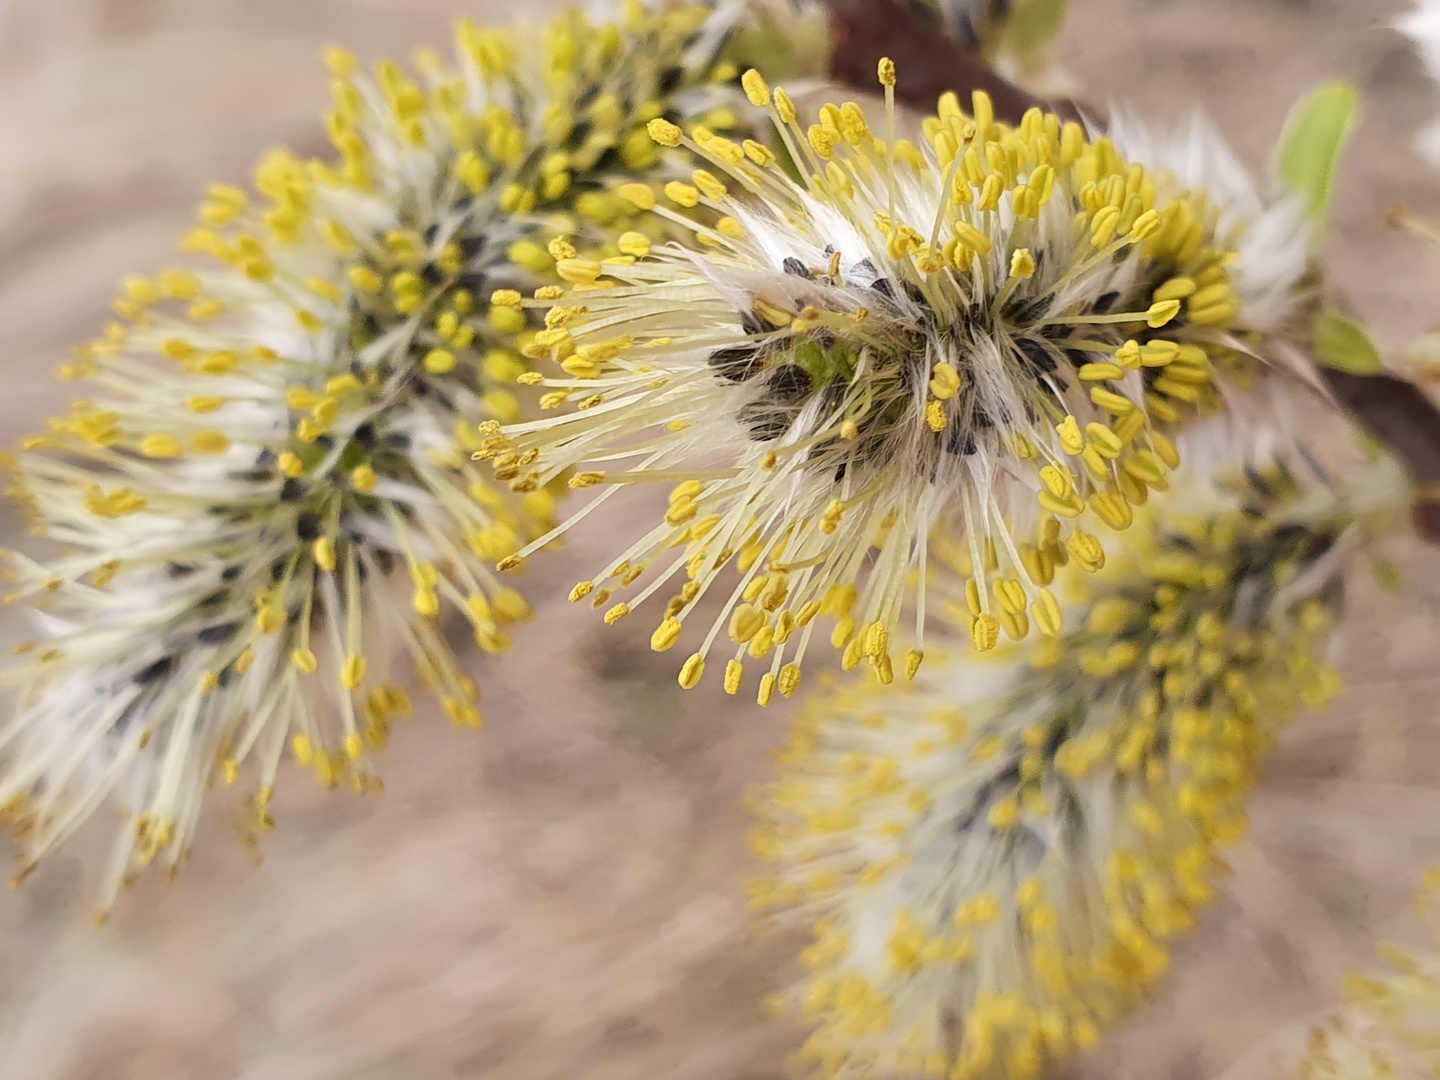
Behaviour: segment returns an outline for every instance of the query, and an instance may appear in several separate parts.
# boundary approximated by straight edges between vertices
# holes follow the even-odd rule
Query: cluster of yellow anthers
[[[1440,955],[1434,941],[1417,950],[1392,942],[1382,943],[1380,952],[1390,969],[1353,973],[1347,977],[1348,1004],[1345,1009],[1312,1033],[1308,1053],[1298,1069],[1299,1080],[1396,1080],[1440,1075]],[[1440,918],[1437,914],[1437,902],[1440,898],[1440,868],[1428,870],[1415,901],[1415,910],[1435,938],[1440,939]]]
[[[1087,1045],[1167,967],[1169,939],[1191,926],[1193,909],[1209,901],[1220,845],[1241,836],[1253,766],[1298,698],[1316,704],[1335,689],[1336,676],[1320,660],[1332,620],[1334,577],[1324,559],[1347,522],[1341,516],[1301,525],[1274,511],[1291,477],[1274,468],[1236,505],[1207,519],[1188,519],[1173,506],[1150,517],[1121,558],[1088,582],[1087,619],[1059,637],[985,657],[935,663],[903,690],[853,687],[811,703],[795,721],[778,779],[759,800],[754,850],[776,870],[752,885],[752,904],[778,921],[808,921],[815,939],[801,957],[814,976],[773,1002],[815,1025],[799,1063],[825,1076],[1025,1077]]]
[[[719,636],[727,631],[735,650],[724,671],[727,691],[740,688],[746,657],[766,664],[759,699],[794,692],[819,614],[837,619],[831,638],[851,667],[868,656],[883,682],[894,677],[889,644],[905,606],[907,574],[921,567],[916,644],[902,664],[912,678],[922,658],[927,536],[941,521],[975,549],[999,551],[997,572],[977,571],[975,648],[993,649],[1002,633],[1060,632],[1059,608],[1049,590],[1054,542],[1067,542],[1085,564],[1099,560],[1099,544],[1081,524],[1119,531],[1180,461],[1167,431],[1192,410],[1220,410],[1215,361],[1231,354],[1241,307],[1229,278],[1236,255],[1213,234],[1219,208],[1061,118],[1032,109],[1017,128],[995,122],[990,99],[978,92],[969,116],[949,94],[925,125],[925,149],[894,137],[894,65],[881,64],[892,137],[875,137],[858,105],[824,106],[818,123],[802,130],[791,98],[750,70],[742,81],[753,103],[768,106],[799,182],[767,146],[654,120],[653,138],[705,159],[690,182],[619,189],[635,206],[695,232],[701,254],[670,249],[628,267],[570,258],[559,269],[575,286],[563,300],[526,302],[549,312],[531,355],[548,354],[560,373],[526,375],[564,415],[485,431],[483,450],[521,490],[568,475],[571,487],[610,486],[578,518],[623,487],[646,482],[675,483],[664,519],[572,592],[619,620],[681,574],[652,642],[668,650],[730,565],[739,577],[698,649],[682,665],[680,685],[694,687]],[[500,564],[509,569],[570,526],[568,522]],[[614,595],[650,574],[638,597]]]
[[[492,483],[471,460],[481,420],[519,416],[515,386],[534,335],[517,290],[560,280],[543,240],[557,231],[593,240],[591,254],[628,259],[599,239],[635,214],[610,188],[612,169],[630,177],[660,163],[644,125],[685,99],[713,124],[734,122],[734,112],[713,110],[737,72],[718,59],[721,43],[703,6],[651,12],[632,2],[620,24],[592,25],[574,11],[545,26],[490,30],[460,22],[455,69],[425,53],[418,79],[386,61],[370,80],[343,49],[329,52],[335,103],[326,123],[338,156],[326,163],[275,151],[256,170],[257,197],[233,185],[214,185],[182,250],[214,260],[125,281],[114,324],[61,372],[95,388],[13,462],[16,493],[38,531],[69,547],[49,565],[14,556],[12,600],[31,600],[58,619],[56,633],[0,678],[23,689],[22,707],[0,734],[7,761],[0,797],[27,837],[26,869],[62,841],[114,790],[130,811],[105,888],[107,905],[124,877],[162,855],[173,867],[184,855],[211,778],[237,781],[247,757],[259,758],[256,829],[266,829],[273,781],[286,746],[327,784],[376,785],[367,759],[410,700],[390,673],[393,652],[410,654],[456,724],[479,726],[478,692],[436,622],[447,603],[471,623],[479,645],[493,653],[509,646],[505,625],[530,614],[524,598],[496,578],[492,564],[553,527],[558,484],[528,484],[518,495]]]

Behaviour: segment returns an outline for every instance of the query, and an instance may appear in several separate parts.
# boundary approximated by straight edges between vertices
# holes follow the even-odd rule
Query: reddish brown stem
[[[877,65],[884,56],[896,59],[901,74],[896,97],[908,104],[932,111],[943,92],[956,91],[966,101],[971,90],[984,90],[992,97],[998,117],[1016,122],[1030,106],[1042,103],[991,70],[979,54],[962,48],[909,8],[890,0],[823,0],[831,12],[834,47],[831,74],[839,82],[866,89],[877,89]],[[1061,113],[1072,114],[1074,109],[1067,101],[1053,104]]]

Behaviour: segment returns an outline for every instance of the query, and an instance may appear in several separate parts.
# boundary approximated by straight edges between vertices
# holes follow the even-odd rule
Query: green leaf
[[[1383,361],[1379,350],[1365,328],[1357,322],[1333,310],[1325,310],[1317,318],[1314,329],[1316,357],[1323,365],[1356,375],[1372,375],[1383,371]]]
[[[1305,200],[1311,216],[1322,219],[1327,215],[1339,160],[1357,120],[1359,108],[1359,92],[1353,85],[1342,81],[1323,86],[1298,103],[1291,113],[1282,138],[1279,165],[1281,177],[1294,192]]]
[[[1058,37],[1063,27],[1066,12],[1067,0],[1025,0],[1014,7],[1004,31],[1004,45],[1018,58],[1025,59],[1037,56]]]

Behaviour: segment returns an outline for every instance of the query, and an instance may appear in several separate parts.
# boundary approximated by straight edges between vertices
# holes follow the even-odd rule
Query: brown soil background
[[[103,930],[90,926],[91,858],[106,844],[106,821],[0,900],[0,1079],[24,1080],[776,1080],[797,1033],[760,1017],[757,998],[790,977],[788,944],[747,934],[743,789],[763,778],[786,716],[725,699],[715,683],[681,696],[668,659],[653,658],[639,624],[608,630],[537,580],[542,620],[504,661],[476,658],[490,727],[481,735],[456,733],[426,712],[396,734],[381,798],[324,793],[296,774],[276,807],[280,825],[257,868],[236,842],[237,797],[216,795],[194,860],[175,884],[142,883]],[[96,331],[119,276],[162,266],[206,181],[243,178],[259,151],[277,142],[318,149],[325,83],[317,48],[340,40],[371,59],[446,40],[456,0],[0,0],[0,439],[10,444],[69,397],[50,373],[71,343]],[[1241,1058],[1244,1076],[1277,1075],[1280,1045],[1336,997],[1340,971],[1367,958],[1378,934],[1405,928],[1404,903],[1420,867],[1440,859],[1439,558],[1409,542],[1396,543],[1407,592],[1387,597],[1359,572],[1341,659],[1351,688],[1332,709],[1296,722],[1255,798],[1253,838],[1235,850],[1228,896],[1184,944],[1162,992],[1075,1070],[1075,1076],[1211,1078]],[[1159,123],[1204,106],[1252,164],[1264,163],[1289,102],[1325,77],[1350,77],[1366,92],[1366,118],[1345,171],[1331,253],[1334,276],[1391,348],[1439,320],[1440,255],[1381,225],[1382,207],[1396,200],[1440,221],[1440,178],[1411,154],[1410,137],[1440,106],[1406,45],[1383,26],[1400,8],[1388,0],[1073,0],[1066,61],[1091,101],[1126,103]],[[600,521],[561,558],[579,568],[605,531]],[[508,19],[520,5],[474,0],[467,13]],[[24,539],[7,512],[0,543]]]

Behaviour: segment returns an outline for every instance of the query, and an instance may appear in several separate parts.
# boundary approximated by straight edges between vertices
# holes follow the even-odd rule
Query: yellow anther
[[[787,125],[794,123],[797,115],[797,111],[792,98],[783,87],[775,87],[773,94],[773,102],[781,122]]]
[[[1026,601],[1024,589],[1018,581],[1003,579],[997,579],[994,584],[993,588],[997,601],[1006,609],[1015,613],[1024,612]]]
[[[436,348],[429,351],[424,358],[422,363],[427,372],[436,375],[443,375],[452,372],[458,364],[454,353],[445,349]]]
[[[1085,363],[1079,370],[1078,375],[1082,381],[1109,381],[1124,378],[1125,370],[1118,364],[1106,362]]]
[[[701,654],[695,653],[686,660],[678,677],[678,682],[682,689],[691,689],[697,685],[704,672],[705,666],[705,660]]]
[[[1140,344],[1134,340],[1128,340],[1115,352],[1115,361],[1124,368],[1131,370],[1136,370],[1141,366],[1143,354]]]
[[[872,658],[879,658],[887,653],[889,644],[889,631],[884,622],[877,620],[868,624],[864,629],[862,636],[862,648],[865,656]]]
[[[750,642],[766,624],[767,617],[765,612],[748,604],[739,605],[732,613],[729,634],[732,640],[742,644]]]
[[[1106,248],[1114,238],[1120,219],[1120,210],[1112,206],[1102,206],[1094,216],[1091,226],[1092,243],[1095,248]]]
[[[758,71],[752,68],[746,71],[742,77],[742,86],[751,104],[756,107],[768,107],[772,101],[769,87],[765,80]]]
[[[989,94],[982,90],[974,90],[971,95],[972,113],[976,130],[976,138],[983,141],[991,137],[990,130],[994,123],[995,115],[993,101]]]
[[[1193,295],[1197,290],[1198,286],[1194,280],[1188,277],[1175,277],[1170,279],[1154,291],[1152,301],[1182,300]]]
[[[621,235],[616,244],[622,253],[638,258],[642,258],[650,254],[651,248],[651,241],[643,234],[631,231]]]
[[[358,655],[351,654],[345,659],[341,673],[341,681],[346,688],[352,690],[358,689],[364,681],[367,668],[366,660]]]
[[[1152,328],[1159,328],[1168,324],[1179,314],[1181,307],[1181,301],[1172,299],[1154,303],[1148,310],[1146,316],[1147,325]]]
[[[182,269],[167,269],[161,273],[159,280],[160,287],[166,296],[177,299],[191,300],[198,296],[201,289],[201,281],[193,272]]]
[[[774,164],[777,159],[774,153],[766,146],[751,139],[746,139],[743,144],[743,151],[746,157],[755,164],[764,167]]]
[[[632,608],[626,603],[622,602],[615,605],[605,612],[603,619],[607,625],[612,625],[628,615]]]
[[[562,279],[574,284],[587,284],[595,282],[602,274],[603,268],[601,264],[593,260],[580,258],[564,259],[557,263],[555,268],[556,272]]]
[[[1031,604],[1031,612],[1041,633],[1048,637],[1057,637],[1062,633],[1064,626],[1063,613],[1057,600],[1050,589],[1042,587],[1038,590],[1037,599]]]
[[[204,455],[217,455],[227,453],[231,448],[232,442],[228,435],[220,431],[211,429],[194,433],[190,439],[190,448],[193,452]]]
[[[1149,439],[1152,447],[1163,463],[1171,469],[1179,468],[1180,457],[1173,443],[1169,439],[1157,432],[1150,432]]]
[[[1091,572],[1096,572],[1104,567],[1106,558],[1103,546],[1097,538],[1082,530],[1075,530],[1066,541],[1066,548],[1084,570]]]
[[[987,822],[993,829],[1008,829],[1014,827],[1020,821],[1020,809],[1018,801],[1013,797],[1007,797],[996,802],[991,808],[987,816]]]
[[[374,295],[380,294],[384,287],[384,279],[377,273],[368,267],[362,266],[353,266],[347,272],[350,281],[361,291]]]
[[[948,425],[948,416],[942,402],[938,400],[930,400],[925,407],[926,421],[931,430],[937,433],[943,432]]]
[[[271,634],[276,632],[284,626],[287,620],[285,611],[279,606],[271,602],[266,602],[258,608],[256,618],[256,627],[262,634]]]
[[[1133,512],[1124,497],[1117,492],[1100,492],[1091,497],[1090,506],[1110,527],[1118,531],[1126,529],[1133,521]]]
[[[743,665],[741,661],[733,659],[727,662],[724,677],[724,690],[729,696],[737,694],[743,679]]]
[[[837,141],[837,136],[835,131],[822,125],[817,124],[811,126],[807,134],[807,138],[811,147],[822,160],[830,160],[834,153]]]
[[[773,326],[778,328],[790,325],[794,319],[793,314],[785,309],[763,298],[756,298],[753,304],[754,311]]]
[[[991,252],[993,246],[989,238],[983,233],[965,221],[957,221],[953,223],[954,234],[961,244],[970,250],[982,256]]]
[[[879,60],[877,72],[879,80],[882,86],[892,89],[897,83],[897,71],[895,62],[889,56]]]
[[[311,417],[319,428],[324,429],[333,425],[338,416],[339,408],[339,401],[332,396],[325,395],[319,398],[311,408]]]
[[[333,540],[327,536],[323,536],[316,539],[312,546],[312,553],[317,566],[325,572],[332,572],[336,565],[336,555]]]
[[[1188,359],[1197,361],[1203,367],[1209,362],[1203,350],[1195,346],[1181,346],[1174,342],[1157,339],[1147,343],[1141,349],[1141,365],[1149,367],[1165,367],[1179,359]]]
[[[481,155],[472,148],[462,153],[456,161],[456,173],[472,194],[477,195],[488,188],[490,181],[490,171]]]
[[[628,201],[642,211],[652,210],[656,204],[656,198],[653,190],[648,185],[637,183],[628,183],[616,189],[616,194]]]
[[[961,380],[958,372],[950,363],[941,361],[935,364],[932,373],[932,378],[929,384],[930,390],[934,397],[941,400],[948,400],[954,397],[961,387]]]
[[[1084,511],[1085,504],[1077,492],[1072,491],[1068,496],[1062,497],[1054,495],[1050,490],[1038,492],[1037,499],[1042,508],[1056,515],[1071,518],[1079,517]]]
[[[291,659],[294,666],[305,674],[314,674],[318,669],[318,659],[313,651],[307,648],[295,648],[291,654]]]
[[[657,144],[668,147],[678,147],[681,143],[683,132],[678,126],[662,118],[655,118],[648,122],[647,129],[650,136]]]
[[[682,206],[686,209],[692,209],[700,204],[700,190],[678,180],[671,180],[665,187],[665,197],[678,206]]]
[[[1086,432],[1091,445],[1102,457],[1113,460],[1119,457],[1124,448],[1123,442],[1110,427],[1097,422],[1093,422],[1086,425]]]
[[[664,652],[673,647],[678,641],[682,631],[682,625],[679,619],[672,616],[666,618],[652,634],[651,643],[652,650],[656,652]]]
[[[1163,484],[1165,476],[1165,468],[1156,454],[1152,451],[1140,450],[1128,457],[1123,464],[1125,471],[1149,486],[1154,487]]]
[[[351,474],[351,482],[356,489],[364,493],[373,492],[378,484],[378,477],[373,468],[367,464],[354,468]]]
[[[707,170],[697,169],[692,172],[692,182],[707,198],[713,201],[720,201],[728,197],[728,190],[720,180]]]
[[[315,751],[312,740],[306,735],[301,733],[295,735],[291,741],[292,754],[301,765],[308,767],[315,759]]]
[[[1085,442],[1077,418],[1072,414],[1066,417],[1056,428],[1062,448],[1067,454],[1078,455],[1084,450]]]
[[[1135,410],[1136,406],[1133,401],[1126,397],[1108,390],[1102,387],[1097,386],[1090,389],[1090,397],[1093,403],[1098,407],[1116,416],[1123,416]]]
[[[1153,209],[1141,213],[1132,224],[1129,231],[1129,239],[1134,243],[1139,243],[1151,236],[1161,225],[1160,215]]]
[[[971,638],[973,647],[979,652],[986,652],[994,649],[998,643],[1001,628],[999,622],[994,616],[983,614],[975,618],[971,628]]]
[[[169,435],[156,433],[144,436],[140,443],[140,452],[146,457],[156,459],[166,459],[179,457],[183,451],[179,440]]]
[[[1056,497],[1063,499],[1068,497],[1074,493],[1074,478],[1068,469],[1058,465],[1047,465],[1039,471],[1040,478],[1048,491]]]
[[[1010,277],[1020,279],[1031,279],[1037,271],[1037,264],[1029,249],[1021,248],[1013,253],[1010,266]]]

